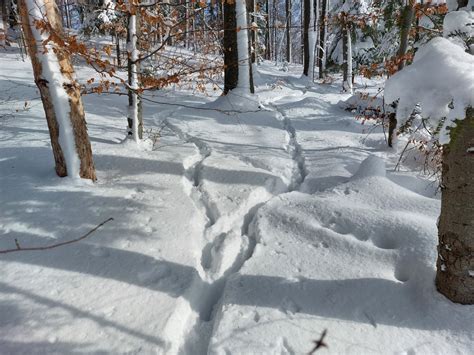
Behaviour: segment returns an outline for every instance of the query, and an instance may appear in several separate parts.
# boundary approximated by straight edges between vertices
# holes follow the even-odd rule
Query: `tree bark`
[[[86,124],[79,86],[74,77],[74,72],[69,55],[59,48],[54,49],[48,44],[44,53],[45,48],[40,44],[48,34],[41,34],[36,28],[33,21],[38,18],[47,21],[55,35],[62,36],[63,32],[58,9],[53,0],[37,0],[30,2],[23,0],[18,0],[22,26],[32,63],[35,80],[40,92],[48,125],[55,162],[56,174],[61,177],[69,176],[95,180],[96,178],[90,142],[88,137]]]
[[[352,93],[353,89],[352,84],[352,47],[351,38],[350,23],[345,19],[346,14],[343,14],[344,18],[342,28],[343,53],[343,91],[347,92]]]
[[[258,29],[254,28],[253,24],[256,20],[254,15],[255,11],[255,0],[247,0],[247,13],[253,15],[249,15],[250,30],[249,35],[250,39],[249,43],[249,47],[251,59],[251,63],[256,63],[257,61],[257,30]]]
[[[128,129],[128,135],[132,137],[137,142],[143,138],[143,127],[142,104],[137,92],[140,86],[139,81],[140,64],[139,60],[137,40],[139,36],[138,32],[140,28],[139,19],[139,10],[132,5],[129,15],[127,31],[127,44],[128,58],[127,62],[129,91],[128,89],[129,106]]]
[[[409,35],[415,13],[415,4],[413,0],[407,0],[407,5],[403,8],[402,15],[401,23],[400,40],[400,44],[399,49],[397,55],[400,59],[398,66],[398,71],[402,70],[406,63],[405,57],[407,52],[408,46]]]
[[[303,75],[308,76],[309,72],[309,61],[310,57],[309,46],[309,28],[310,24],[311,0],[303,0],[303,27]]]
[[[316,27],[315,4],[315,0],[304,0],[304,18],[303,25],[304,29],[303,33],[304,37],[304,53],[303,74],[313,80],[314,76],[315,56],[314,56],[316,41]]]
[[[325,79],[325,63],[326,41],[326,31],[327,27],[326,23],[327,13],[327,0],[322,0],[321,14],[320,21],[319,47],[318,54],[319,79]]]
[[[292,3],[291,5],[291,0],[286,0],[285,6],[286,10],[286,61],[291,64],[291,35],[292,13],[291,9]]]
[[[238,81],[238,59],[236,23],[236,16],[235,1],[224,1],[224,28],[223,47],[224,57],[224,94],[227,94],[231,90],[237,87]]]
[[[226,0],[224,10],[224,63],[225,67],[224,78],[224,94],[226,94],[231,90],[239,88],[254,94],[253,76],[250,49],[249,45],[250,39],[248,29],[248,18],[245,0],[237,0],[229,4]]]
[[[270,15],[269,0],[265,0],[267,18],[266,19],[266,24],[265,43],[265,59],[270,60],[271,60],[271,50],[270,31]]]
[[[8,28],[8,22],[9,24],[8,17],[8,10],[6,0],[3,0],[0,9],[1,14],[0,15],[0,46],[5,46],[6,44],[6,40]]]
[[[439,238],[436,283],[438,290],[453,302],[465,304],[474,304],[474,205],[473,201],[474,191],[474,108],[470,107],[466,111],[466,119],[456,122],[456,127],[450,131],[451,142],[443,147],[442,184],[441,212],[438,227]]]

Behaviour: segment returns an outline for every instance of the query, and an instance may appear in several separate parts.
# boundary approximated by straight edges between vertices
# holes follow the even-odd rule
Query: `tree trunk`
[[[319,42],[318,59],[319,75],[319,79],[325,79],[325,63],[326,41],[326,31],[327,27],[326,23],[327,13],[327,0],[322,0],[321,14],[320,19],[320,27]]]
[[[406,61],[405,57],[407,52],[408,46],[409,35],[415,13],[415,4],[413,0],[406,0],[408,1],[402,12],[401,26],[400,37],[400,44],[399,49],[397,55],[400,59],[398,66],[398,72],[404,68]]]
[[[291,0],[286,0],[285,6],[286,8],[286,61],[291,64],[291,27],[292,21]]]
[[[388,145],[389,147],[393,147],[393,143],[395,135],[395,132],[397,125],[396,113],[394,112],[390,113],[389,113],[388,117],[389,121],[388,134]]]
[[[311,0],[303,0],[303,7],[304,5],[303,12],[303,75],[308,76],[309,72],[309,61],[310,57],[309,48],[309,28],[310,24]]]
[[[272,55],[272,59],[276,62],[278,61],[278,54],[277,49],[278,51],[277,40],[277,19],[278,15],[277,6],[277,0],[273,0],[272,7],[272,15],[273,13],[272,20],[272,30],[273,34],[272,39],[272,47],[273,51]]]
[[[117,30],[114,30],[115,34],[116,44],[116,50],[117,66],[120,67],[121,67],[122,63],[121,62],[121,54],[120,41],[120,37]]]
[[[304,34],[304,55],[303,74],[308,77],[312,80],[313,78],[315,61],[314,60],[314,53],[315,49],[316,39],[315,24],[316,26],[315,5],[314,7],[315,0],[304,0],[304,21],[303,25],[304,29],[303,36]]]
[[[20,11],[21,21],[32,63],[35,80],[40,92],[49,129],[55,164],[56,174],[61,177],[68,176],[96,180],[91,147],[87,133],[86,122],[80,92],[80,88],[74,78],[74,71],[69,56],[59,48],[53,49],[50,44],[46,45],[47,52],[44,54],[44,47],[38,45],[48,37],[47,33],[42,34],[37,30],[33,21],[39,18],[47,20],[56,34],[62,36],[63,32],[58,9],[53,0],[36,0],[32,2],[24,0],[18,1]]]
[[[8,28],[8,13],[6,1],[7,0],[3,0],[0,9],[1,14],[0,15],[0,46],[5,46],[6,44],[6,40]]]
[[[231,90],[237,87],[238,81],[238,63],[237,40],[237,34],[236,30],[237,26],[236,21],[235,2],[224,1],[224,35],[223,39],[224,65],[224,94],[227,94]]]
[[[270,60],[271,60],[271,50],[270,31],[270,15],[269,0],[265,0],[266,10],[266,15],[267,13],[266,24],[265,43],[265,59]]]
[[[255,0],[247,0],[247,13],[252,15],[249,16],[250,29],[249,36],[249,47],[251,59],[251,63],[256,63],[257,55],[257,31],[253,26],[254,21],[255,23],[255,16],[252,14],[255,12]]]
[[[467,108],[466,113],[466,119],[456,122],[456,127],[450,131],[451,142],[443,147],[442,182],[442,189],[441,212],[438,227],[439,238],[436,283],[438,290],[453,302],[465,304],[474,304],[474,205],[473,201],[474,191],[474,108]]]
[[[252,69],[250,54],[248,28],[248,23],[246,7],[246,0],[237,0],[230,5],[226,0],[224,10],[224,63],[225,67],[224,90],[225,95],[231,90],[238,88],[245,92],[254,93]]]
[[[128,92],[129,102],[128,133],[136,143],[143,138],[143,124],[141,102],[137,92],[140,86],[139,83],[139,73],[140,67],[138,46],[137,48],[138,31],[140,27],[139,22],[138,9],[132,5],[130,10],[127,34],[128,67],[128,82],[129,88]]]
[[[352,53],[351,36],[350,25],[345,19],[342,27],[343,53],[343,91],[351,93],[353,92],[352,81]]]

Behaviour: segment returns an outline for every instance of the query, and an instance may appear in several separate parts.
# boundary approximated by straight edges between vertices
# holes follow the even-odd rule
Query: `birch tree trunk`
[[[345,19],[342,27],[343,53],[343,91],[348,92],[352,94],[353,90],[352,81],[352,49],[351,36],[350,25]]]
[[[442,182],[442,189],[441,212],[438,227],[439,238],[436,283],[438,290],[453,302],[465,304],[474,304],[474,159],[474,108],[470,107],[466,111],[466,119],[456,122],[456,127],[450,132],[451,142],[443,147]]]
[[[138,20],[138,8],[132,5],[130,9],[127,37],[128,66],[128,82],[129,88],[128,92],[129,102],[129,115],[128,120],[129,134],[136,143],[143,138],[143,124],[141,104],[137,91],[139,88],[139,53],[137,45],[138,31],[139,27]]]
[[[35,80],[40,92],[48,125],[55,162],[56,174],[61,177],[68,176],[95,180],[96,178],[90,142],[88,137],[85,118],[79,86],[74,77],[74,71],[69,56],[59,48],[53,49],[51,43],[45,46],[41,43],[47,39],[49,33],[41,33],[35,26],[35,21],[47,21],[55,35],[62,36],[63,32],[58,9],[53,0],[18,0],[22,26],[32,63]]]

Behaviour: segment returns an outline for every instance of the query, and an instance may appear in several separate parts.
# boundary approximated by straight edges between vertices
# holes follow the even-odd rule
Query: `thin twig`
[[[0,250],[0,254],[4,254],[13,252],[26,251],[33,251],[46,250],[51,249],[70,244],[77,242],[86,238],[98,229],[107,223],[114,219],[111,217],[101,223],[82,236],[78,238],[71,240],[54,244],[48,246],[38,247],[21,247],[17,239],[15,239],[16,249],[10,249]]]

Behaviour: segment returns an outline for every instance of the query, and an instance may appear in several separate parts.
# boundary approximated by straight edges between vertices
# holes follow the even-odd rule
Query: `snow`
[[[444,38],[438,37],[430,41],[416,53],[413,63],[397,73],[387,81],[385,88],[385,99],[387,103],[399,100],[397,111],[397,117],[400,126],[408,119],[416,104],[421,103],[422,115],[435,121],[447,116],[441,132],[440,143],[446,145],[449,141],[449,128],[455,127],[455,120],[464,120],[466,107],[474,105],[474,57],[468,53],[461,47]],[[453,108],[448,107],[452,104]]]
[[[458,31],[465,33],[469,37],[474,36],[474,13],[471,11],[454,11],[447,14],[444,19],[443,26],[443,33],[444,37],[448,37],[449,35],[454,33]]]
[[[453,304],[435,291],[434,282],[437,238],[436,220],[440,210],[439,197],[434,194],[433,182],[412,171],[392,172],[399,156],[383,147],[383,132],[375,129],[367,139],[367,129],[336,104],[349,98],[336,84],[314,85],[300,78],[301,66],[288,65],[289,72],[279,72],[273,63],[263,62],[256,77],[257,98],[238,94],[231,98],[200,96],[183,89],[164,89],[146,95],[166,104],[144,103],[144,126],[159,134],[158,140],[136,149],[134,142],[125,139],[127,97],[115,95],[85,95],[84,102],[99,182],[87,184],[55,177],[47,127],[32,81],[31,63],[18,61],[15,52],[0,53],[0,79],[18,109],[14,118],[0,120],[0,249],[14,247],[16,238],[21,245],[46,245],[78,237],[111,216],[115,219],[81,242],[46,251],[0,254],[1,281],[0,286],[0,352],[10,354],[72,353],[157,354],[255,354],[308,353],[325,329],[329,353],[470,354],[474,345],[474,307]],[[78,65],[81,82],[90,77],[91,70]],[[22,111],[24,100],[31,103]],[[365,86],[357,79],[356,88]]]
[[[72,127],[70,119],[70,110],[69,97],[63,86],[68,84],[61,72],[59,63],[56,56],[53,51],[53,45],[47,44],[43,53],[38,53],[37,56],[41,64],[41,76],[49,83],[48,87],[50,93],[59,130],[59,141],[64,157],[66,164],[68,176],[72,178],[79,178],[80,166],[80,161],[76,150],[76,146]],[[38,43],[42,43],[47,39],[48,35],[46,32],[42,34],[35,26],[34,21],[43,19],[44,15],[42,11],[43,1],[31,0],[26,0],[26,6],[28,7],[30,16],[30,26],[34,37]]]

